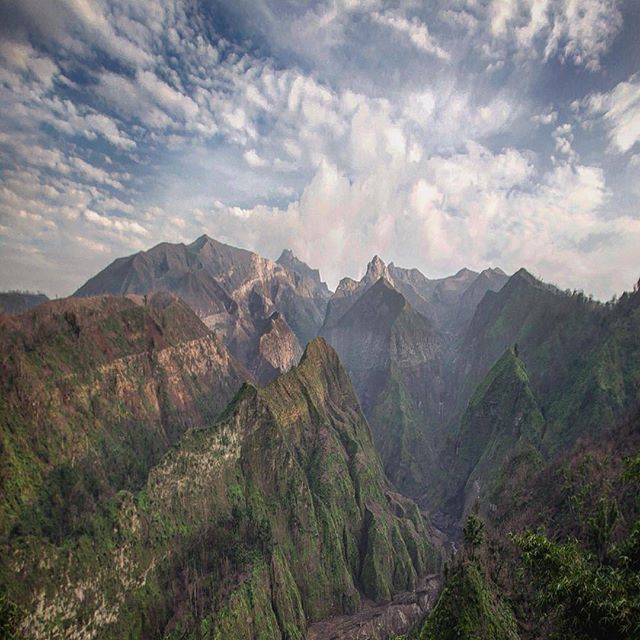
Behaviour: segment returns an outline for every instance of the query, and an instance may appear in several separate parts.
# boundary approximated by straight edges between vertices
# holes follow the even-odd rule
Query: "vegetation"
[[[622,639],[638,637],[640,633],[640,503],[636,497],[636,504],[619,504],[619,497],[625,497],[625,491],[621,491],[618,498],[603,496],[597,498],[591,512],[586,515],[586,535],[581,539],[574,538],[561,542],[554,541],[542,533],[530,531],[514,537],[514,541],[522,553],[522,560],[534,584],[536,607],[549,621],[553,636],[575,640],[598,639]],[[636,490],[639,482],[640,454],[627,460],[626,468],[618,482],[633,485]],[[633,523],[625,526],[621,508],[625,509],[627,518]]]
[[[473,512],[468,518],[464,530],[464,552],[453,559],[452,567],[445,572],[445,584],[432,611],[422,623],[407,636],[407,640],[458,640],[462,638],[472,640],[518,640],[517,623],[511,608],[498,594],[500,589],[489,577],[483,553],[478,554],[484,543],[484,522]]]
[[[309,345],[299,366],[264,389],[245,384],[217,423],[211,427],[188,430],[151,470],[141,492],[120,491],[89,521],[90,527],[77,537],[52,540],[22,537],[22,543],[13,542],[13,560],[5,566],[2,581],[25,610],[19,626],[35,637],[66,637],[83,629],[98,630],[103,638],[169,637],[174,638],[301,638],[309,622],[335,613],[354,612],[362,594],[379,601],[388,600],[394,592],[413,589],[418,575],[435,570],[436,560],[423,519],[414,503],[389,490],[357,400],[335,353],[320,338]],[[16,576],[26,560],[29,564],[29,583],[21,584]],[[36,593],[44,603],[44,614],[36,613]]]

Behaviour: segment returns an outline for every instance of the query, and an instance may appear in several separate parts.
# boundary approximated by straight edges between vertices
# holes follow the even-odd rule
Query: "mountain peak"
[[[280,256],[277,260],[278,263],[293,261],[298,259],[292,251],[293,250],[287,249],[283,249],[283,250]]]
[[[336,351],[333,348],[324,337],[318,336],[309,342],[305,349],[300,362],[301,364],[305,362],[311,363],[317,366],[323,366],[324,364],[329,362],[338,363],[339,361]]]
[[[291,249],[284,249],[277,260],[277,264],[296,273],[313,282],[316,287],[318,292],[322,297],[327,298],[331,295],[326,283],[322,282],[319,270],[312,268],[306,263],[298,258]]]
[[[364,280],[372,283],[378,281],[381,277],[385,277],[391,281],[391,277],[387,268],[383,260],[376,254],[368,264]]]
[[[211,243],[218,242],[206,234],[203,234],[197,238],[192,244],[193,247],[201,247],[206,244]]]
[[[540,281],[536,278],[528,271],[523,267],[517,271],[513,274],[512,279],[518,281],[518,280],[526,282],[533,285],[540,284]]]
[[[455,274],[454,278],[469,278],[469,277],[478,275],[477,273],[465,267],[461,269]]]

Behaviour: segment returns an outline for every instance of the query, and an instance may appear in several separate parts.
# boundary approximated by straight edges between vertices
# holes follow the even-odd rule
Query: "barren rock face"
[[[256,378],[262,381],[269,382],[282,373],[287,371],[297,364],[302,354],[299,343],[283,316],[275,311],[269,318],[262,333],[259,338],[255,364],[251,368],[256,371]]]

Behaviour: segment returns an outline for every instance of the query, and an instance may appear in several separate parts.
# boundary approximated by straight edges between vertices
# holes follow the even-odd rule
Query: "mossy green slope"
[[[475,500],[479,500],[482,510],[486,510],[500,480],[503,468],[511,457],[538,454],[544,432],[545,421],[530,386],[528,376],[523,363],[512,349],[508,349],[484,379],[471,400],[462,420],[462,425],[449,462],[450,475],[448,481],[448,511],[459,514],[470,509]]]
[[[640,369],[638,365],[640,349],[640,292],[625,294],[617,303],[604,305],[590,300],[581,294],[569,294],[539,282],[524,270],[519,270],[499,293],[489,293],[479,306],[461,348],[458,376],[460,402],[464,403],[483,376],[482,372],[488,370],[506,349],[517,344],[520,357],[526,366],[531,386],[547,418],[548,427],[545,433],[544,448],[550,455],[567,448],[579,437],[595,433],[601,426],[620,416],[640,398]]]
[[[459,405],[453,412],[447,441],[443,443],[440,458],[442,464],[427,486],[426,501],[432,509],[456,516],[477,479],[486,500],[492,487],[482,488],[482,480],[500,481],[501,469],[512,457],[530,456],[534,459],[547,459],[568,449],[580,438],[596,434],[604,425],[614,423],[640,400],[640,293],[624,294],[618,302],[605,305],[591,301],[581,294],[567,294],[538,281],[522,269],[513,276],[500,292],[487,294],[478,308],[465,339],[457,366]],[[520,421],[529,435],[522,441],[517,434],[516,421]],[[472,386],[486,367],[491,367],[471,394]],[[519,357],[503,356],[516,348]],[[454,487],[458,494],[452,494],[447,485]],[[470,475],[477,464],[478,471]]]
[[[466,559],[459,562],[451,572],[433,610],[422,625],[408,636],[408,640],[518,640],[517,624],[510,608],[496,594],[479,562]]]
[[[624,294],[618,302],[609,308],[600,328],[599,338],[584,354],[580,365],[568,383],[551,393],[547,411],[548,423],[544,444],[551,454],[571,446],[577,438],[595,434],[605,425],[612,424],[640,401],[640,291]]]
[[[331,614],[355,610],[363,594],[376,600],[386,600],[396,591],[413,588],[417,575],[434,568],[435,558],[424,523],[415,504],[389,490],[367,426],[349,380],[334,351],[320,338],[310,343],[299,366],[262,390],[245,384],[215,427],[189,431],[150,473],[144,490],[135,496],[122,492],[89,534],[62,547],[35,538],[11,550],[11,562],[4,581],[11,599],[24,610],[21,627],[30,637],[167,638],[302,638],[308,623]],[[36,549],[40,560],[27,583],[19,583],[17,575]]]

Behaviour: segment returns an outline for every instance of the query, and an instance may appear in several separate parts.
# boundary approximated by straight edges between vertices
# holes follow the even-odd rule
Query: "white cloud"
[[[254,149],[250,149],[243,154],[244,159],[250,166],[255,167],[263,167],[267,165],[267,162],[263,158],[262,159]]]
[[[531,122],[537,126],[543,125],[544,126],[548,126],[556,123],[558,116],[558,112],[550,109],[542,113],[533,115],[531,118]]]
[[[568,61],[591,70],[599,70],[601,57],[606,53],[622,25],[619,0],[491,0],[488,9],[488,19],[494,55],[502,57],[509,51],[520,57],[541,57],[544,61],[556,56],[563,61]]]
[[[417,18],[408,19],[396,13],[389,11],[383,12],[374,12],[371,16],[374,21],[379,24],[390,28],[402,34],[407,35],[411,43],[419,49],[435,56],[443,60],[448,60],[450,56],[441,46],[439,46],[429,32],[428,26]]]
[[[601,119],[607,130],[612,149],[623,153],[633,148],[640,140],[640,77],[637,73],[626,81],[620,83],[609,92],[605,93],[593,93],[575,105],[577,109],[583,109],[589,117]]]
[[[331,163],[322,163],[298,200],[281,209],[272,207],[228,208],[221,206],[200,218],[203,226],[227,241],[254,248],[268,255],[276,255],[283,246],[291,246],[298,255],[320,269],[333,286],[344,275],[358,276],[374,252],[405,266],[416,266],[432,277],[456,271],[463,263],[475,269],[495,263],[512,272],[522,265],[563,287],[584,288],[586,283],[597,294],[607,299],[613,292],[621,272],[628,273],[631,267],[630,237],[640,242],[640,222],[626,216],[608,220],[601,216],[609,195],[602,169],[567,160],[546,171],[536,166],[534,155],[509,148],[496,153],[479,144],[468,142],[464,151],[451,155],[431,155],[412,168],[407,161],[394,168],[382,162],[353,180]]]
[[[133,233],[137,235],[147,236],[149,235],[149,231],[137,222],[129,220],[105,216],[89,209],[84,211],[84,218],[88,221],[99,226],[125,233]]]
[[[552,134],[555,144],[556,151],[574,160],[577,160],[577,155],[571,146],[574,139],[574,136],[571,124],[566,123],[555,128]]]
[[[638,239],[637,221],[621,212],[612,223],[606,168],[595,167],[582,138],[600,130],[566,122],[566,104],[532,86],[537,74],[514,72],[505,59],[571,62],[561,72],[593,78],[573,66],[598,69],[620,27],[620,10],[614,0],[445,1],[427,11],[419,2],[404,3],[391,10],[376,0],[366,3],[325,1],[285,13],[274,3],[239,1],[233,5],[261,46],[248,50],[212,33],[215,26],[185,3],[65,0],[57,4],[10,0],[32,41],[0,43],[0,104],[3,116],[0,128],[0,235],[21,247],[56,236],[47,250],[52,256],[68,239],[77,255],[93,246],[103,260],[163,240],[191,239],[205,230],[230,242],[252,247],[273,257],[288,245],[334,282],[345,274],[358,275],[373,252],[439,276],[467,265],[478,269],[495,262],[509,270],[524,265],[563,284],[581,287],[590,281],[601,295],[609,294],[617,273],[631,272],[631,239]],[[636,152],[638,139],[638,77],[579,102],[579,117],[605,125],[612,150]],[[86,258],[81,276],[89,276],[97,264]],[[551,163],[539,153],[555,145]],[[257,56],[256,51],[272,51],[273,58]],[[291,201],[279,208],[262,203]],[[638,161],[630,155],[629,176]]]

